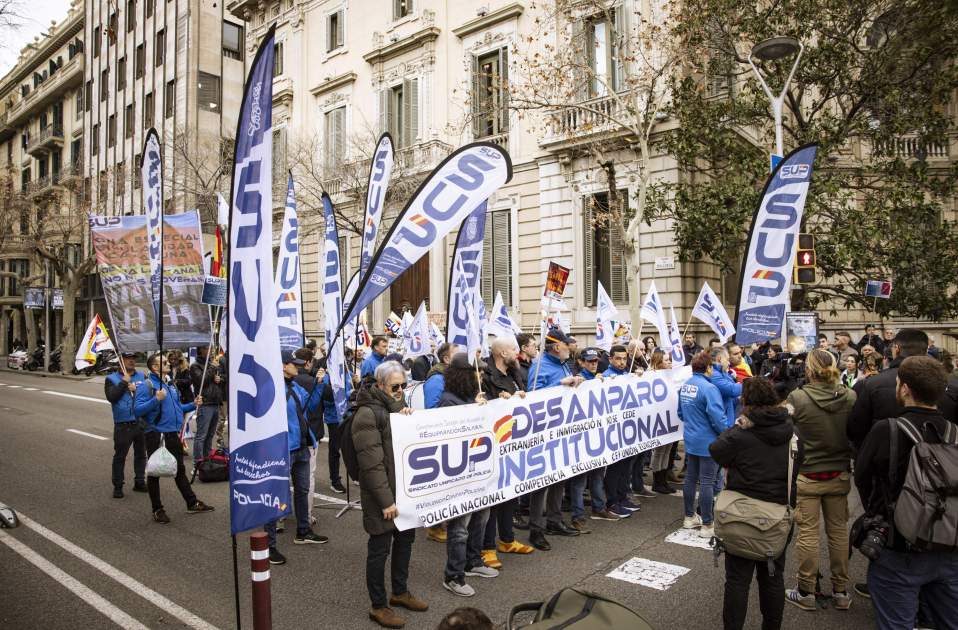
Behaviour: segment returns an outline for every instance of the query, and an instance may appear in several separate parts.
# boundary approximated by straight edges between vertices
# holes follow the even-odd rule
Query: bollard
[[[272,630],[271,609],[270,571],[268,537],[265,532],[258,532],[250,535],[251,559],[252,597],[253,624],[254,630]]]

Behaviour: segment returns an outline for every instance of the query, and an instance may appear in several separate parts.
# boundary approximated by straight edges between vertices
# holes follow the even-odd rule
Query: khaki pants
[[[797,505],[795,520],[798,529],[796,545],[798,564],[798,582],[801,589],[807,592],[815,592],[816,578],[819,570],[820,548],[820,521],[823,516],[828,547],[832,585],[835,592],[845,592],[848,581],[848,570],[849,554],[847,526],[848,516],[848,495],[850,491],[850,476],[847,472],[834,479],[826,481],[812,480],[800,474],[797,481]]]

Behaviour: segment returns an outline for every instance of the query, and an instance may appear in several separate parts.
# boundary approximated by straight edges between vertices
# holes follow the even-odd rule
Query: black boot
[[[547,551],[551,550],[551,545],[546,538],[543,532],[538,529],[531,529],[529,539],[530,543],[533,547],[541,551]]]
[[[652,490],[657,493],[662,494],[673,494],[673,489],[669,485],[667,480],[668,470],[664,470],[660,471],[653,472],[653,481]]]

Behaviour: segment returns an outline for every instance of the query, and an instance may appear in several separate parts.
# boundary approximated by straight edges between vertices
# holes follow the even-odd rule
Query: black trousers
[[[615,505],[625,500],[628,494],[632,471],[633,457],[629,457],[618,461],[612,464],[606,469],[605,484],[608,506]]]
[[[327,428],[329,437],[328,448],[328,463],[330,479],[330,483],[341,482],[340,467],[340,446],[341,424],[327,424]]]
[[[124,474],[126,458],[131,446],[133,447],[134,459],[133,465],[135,483],[140,484],[145,483],[145,471],[147,458],[144,434],[138,423],[134,422],[115,423],[114,428],[114,454],[112,462],[112,482],[114,486],[122,488],[124,481]]]
[[[367,546],[366,581],[371,603],[374,609],[388,606],[388,599],[385,587],[385,565],[388,557],[392,552],[391,571],[392,595],[400,595],[408,592],[407,584],[412,547],[415,537],[415,529],[410,529],[402,532],[394,529],[393,531],[377,535],[370,535]]]
[[[783,621],[784,599],[784,579],[785,551],[774,562],[774,575],[770,576],[767,562],[751,560],[725,553],[726,580],[724,596],[723,619],[725,630],[741,630],[745,624],[748,605],[749,593],[753,572],[756,576],[759,588],[759,599],[762,616],[762,630],[779,630]]]
[[[148,456],[153,454],[160,446],[161,434],[166,447],[177,461],[177,472],[174,480],[188,508],[193,506],[197,502],[197,498],[193,492],[185,470],[183,459],[184,455],[178,432],[160,433],[153,431],[145,434],[146,447]],[[147,476],[147,486],[153,512],[164,508],[160,498],[159,477]]]

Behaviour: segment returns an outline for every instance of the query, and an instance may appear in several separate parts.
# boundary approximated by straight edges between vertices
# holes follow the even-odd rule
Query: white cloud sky
[[[70,5],[70,0],[21,0],[17,10],[23,17],[21,26],[17,29],[11,29],[0,26],[0,76],[5,75],[16,63],[22,48],[36,37],[47,31],[53,19],[59,24],[66,16]]]

